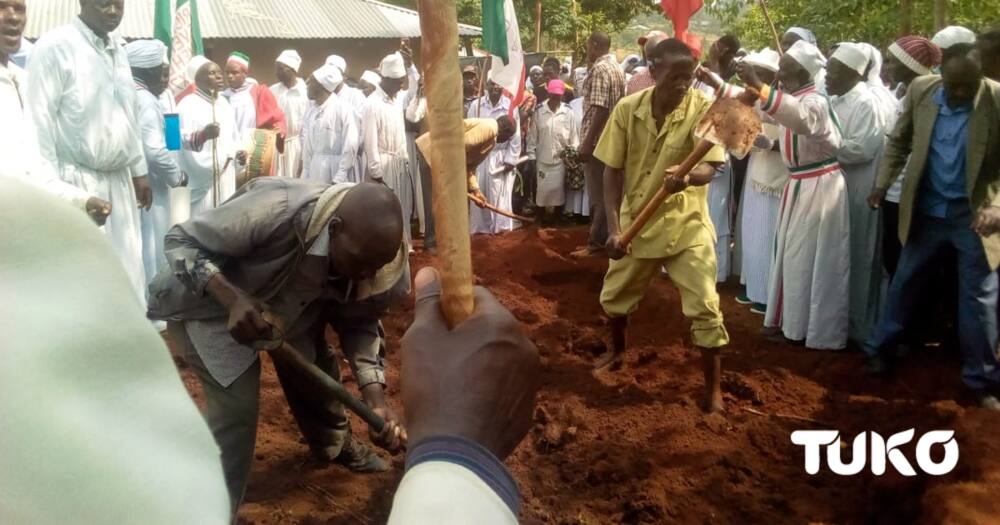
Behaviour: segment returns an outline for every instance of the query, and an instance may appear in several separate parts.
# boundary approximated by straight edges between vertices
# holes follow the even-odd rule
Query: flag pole
[[[454,327],[471,315],[474,305],[468,207],[462,98],[462,82],[458,58],[458,28],[455,0],[417,0],[421,31],[422,58],[428,109],[427,118],[433,149],[429,163],[432,167],[433,206],[439,254],[443,313],[450,327]]]

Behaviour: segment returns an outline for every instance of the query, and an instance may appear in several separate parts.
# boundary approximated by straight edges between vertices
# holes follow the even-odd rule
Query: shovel
[[[754,89],[746,89],[738,98],[718,98],[696,127],[695,135],[700,139],[693,150],[684,160],[674,174],[666,174],[665,178],[671,176],[688,182],[690,171],[696,167],[710,150],[717,145],[724,147],[729,153],[739,158],[745,157],[753,146],[754,139],[761,133],[761,122],[753,106],[759,95]],[[661,185],[657,192],[645,203],[641,211],[622,236],[622,247],[626,249],[671,193]]]

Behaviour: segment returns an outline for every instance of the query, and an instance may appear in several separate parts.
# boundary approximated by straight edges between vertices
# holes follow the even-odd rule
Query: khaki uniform
[[[723,323],[716,286],[715,238],[707,203],[707,185],[689,188],[668,198],[632,242],[630,251],[623,259],[610,262],[601,295],[601,304],[608,316],[621,317],[634,312],[660,267],[665,267],[681,294],[683,314],[692,321],[692,339],[698,347],[714,348],[726,345],[729,339]],[[615,107],[593,155],[608,166],[624,170],[624,191],[620,214],[621,230],[625,231],[642,210],[643,205],[661,186],[665,169],[681,163],[698,141],[693,130],[712,103],[704,94],[691,89],[675,110],[666,117],[661,128],[657,131],[651,105],[653,90],[646,90],[624,98]],[[725,154],[721,148],[714,148],[704,157],[704,162],[725,162]]]

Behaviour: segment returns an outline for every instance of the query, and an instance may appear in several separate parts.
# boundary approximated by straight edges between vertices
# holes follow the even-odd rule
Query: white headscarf
[[[397,79],[404,78],[406,75],[406,70],[404,60],[401,54],[397,52],[384,57],[381,62],[379,72],[382,78]]]
[[[286,65],[296,72],[298,72],[301,65],[302,59],[296,50],[285,50],[277,57],[276,62]]]
[[[370,70],[366,70],[361,76],[360,80],[364,81],[374,86],[378,86],[381,82],[381,77],[375,72]]]
[[[152,40],[144,39],[133,41],[125,45],[129,65],[136,68],[147,69],[155,68],[167,63],[167,46],[158,40]]]
[[[333,93],[336,89],[343,81],[343,76],[340,70],[334,66],[329,64],[325,64],[314,71],[312,75],[328,92]]]
[[[785,36],[790,33],[798,35],[801,39],[811,44],[815,45],[817,44],[817,40],[813,32],[807,29],[800,27],[791,27],[785,32]]]
[[[817,73],[824,68],[826,64],[826,60],[824,56],[815,45],[804,40],[798,40],[789,49],[787,53],[809,73],[811,79],[814,79]]]
[[[761,67],[769,70],[773,72],[778,72],[780,61],[780,54],[770,48],[766,48],[760,51],[748,54],[742,61],[751,65]]]
[[[212,62],[205,57],[200,55],[196,55],[191,58],[186,69],[186,74],[188,81],[192,83],[195,82],[196,74],[201,70],[199,69]]]
[[[864,79],[866,72],[870,60],[868,53],[858,45],[850,42],[845,42],[838,45],[830,59],[836,59],[843,64],[856,72]]]
[[[954,45],[962,43],[974,44],[976,41],[976,36],[974,32],[962,26],[948,26],[935,34],[931,41],[943,50],[947,49]]]
[[[857,43],[856,45],[866,52],[869,59],[870,65],[865,82],[878,100],[879,104],[879,110],[886,133],[890,132],[896,121],[899,102],[891,90],[886,86],[881,77],[883,58],[881,52],[871,44],[865,43]]]
[[[338,55],[331,55],[326,59],[325,63],[332,66],[336,67],[340,70],[342,74],[345,74],[347,65],[345,59]]]

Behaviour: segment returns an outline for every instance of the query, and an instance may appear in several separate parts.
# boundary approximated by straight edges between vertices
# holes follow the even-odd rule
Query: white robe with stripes
[[[804,342],[809,349],[844,349],[847,343],[850,260],[850,226],[846,183],[835,157],[842,144],[841,132],[826,97],[810,85],[792,94],[775,91],[761,108],[781,125],[780,131],[782,157],[792,174],[781,196],[779,222],[776,237],[775,257],[771,270],[765,326],[780,328],[786,338]]]

